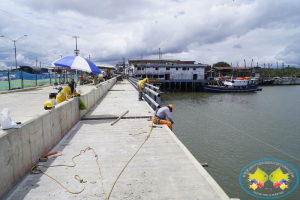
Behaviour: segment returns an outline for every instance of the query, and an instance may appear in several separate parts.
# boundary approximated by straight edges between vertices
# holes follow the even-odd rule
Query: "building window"
[[[142,67],[142,70],[144,70],[144,67]]]
[[[137,70],[141,70],[140,66],[139,68],[138,66]]]
[[[164,75],[159,75],[159,78],[164,78]]]
[[[182,70],[186,70],[186,67],[183,67]]]
[[[170,70],[170,67],[166,67],[166,70]]]
[[[178,67],[176,67],[176,70],[178,70]]]
[[[189,70],[189,68],[186,69]]]
[[[156,66],[155,70],[159,70],[158,66],[157,68]]]
[[[193,70],[196,70],[196,68],[193,68]]]

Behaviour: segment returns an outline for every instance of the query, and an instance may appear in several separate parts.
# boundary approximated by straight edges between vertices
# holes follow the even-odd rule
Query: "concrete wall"
[[[30,121],[25,123],[18,129],[12,129],[4,131],[0,130],[0,175],[1,179],[0,184],[0,199],[30,170],[32,166],[36,164],[41,157],[49,152],[62,138],[81,118],[87,111],[80,111],[78,98],[75,98],[57,105],[55,109],[35,118]],[[80,98],[84,101],[89,109],[116,83],[116,78],[109,80],[98,88],[83,94]]]

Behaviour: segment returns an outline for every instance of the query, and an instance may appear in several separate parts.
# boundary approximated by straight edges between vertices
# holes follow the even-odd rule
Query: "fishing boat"
[[[249,77],[238,77],[240,78],[232,79],[227,79],[221,84],[223,85],[205,85],[203,86],[204,90],[204,92],[209,93],[233,93],[248,92],[252,92],[261,91],[262,89],[257,87],[257,84],[256,79],[252,79]]]
[[[281,84],[284,85],[288,85],[292,84],[292,80],[294,80],[290,77],[282,77],[282,79]]]

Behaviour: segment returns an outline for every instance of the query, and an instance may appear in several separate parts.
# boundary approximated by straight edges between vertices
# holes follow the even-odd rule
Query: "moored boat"
[[[290,77],[282,77],[282,79],[281,84],[284,85],[288,85],[292,84],[292,78]]]
[[[251,79],[250,77],[246,77],[240,78],[241,77],[234,79],[226,79],[223,83],[223,85],[205,85],[203,86],[204,90],[204,92],[211,93],[232,93],[247,92],[251,92],[260,91],[263,89],[257,88],[257,83],[255,79]]]

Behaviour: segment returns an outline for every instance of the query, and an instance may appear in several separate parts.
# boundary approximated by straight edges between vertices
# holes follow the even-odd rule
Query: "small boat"
[[[273,85],[274,81],[274,79],[272,79],[269,77],[270,78],[266,78],[262,79],[262,85]]]
[[[273,77],[274,82],[272,83],[275,85],[280,85],[282,80],[280,77]]]
[[[232,79],[226,79],[223,83],[222,85],[205,85],[203,86],[204,90],[204,92],[209,93],[232,93],[247,92],[251,92],[262,91],[262,89],[257,87],[257,84],[256,79],[252,79],[249,77],[238,77],[240,78]]]
[[[292,84],[292,78],[290,77],[282,77],[282,79],[281,84],[284,85],[288,85]]]

